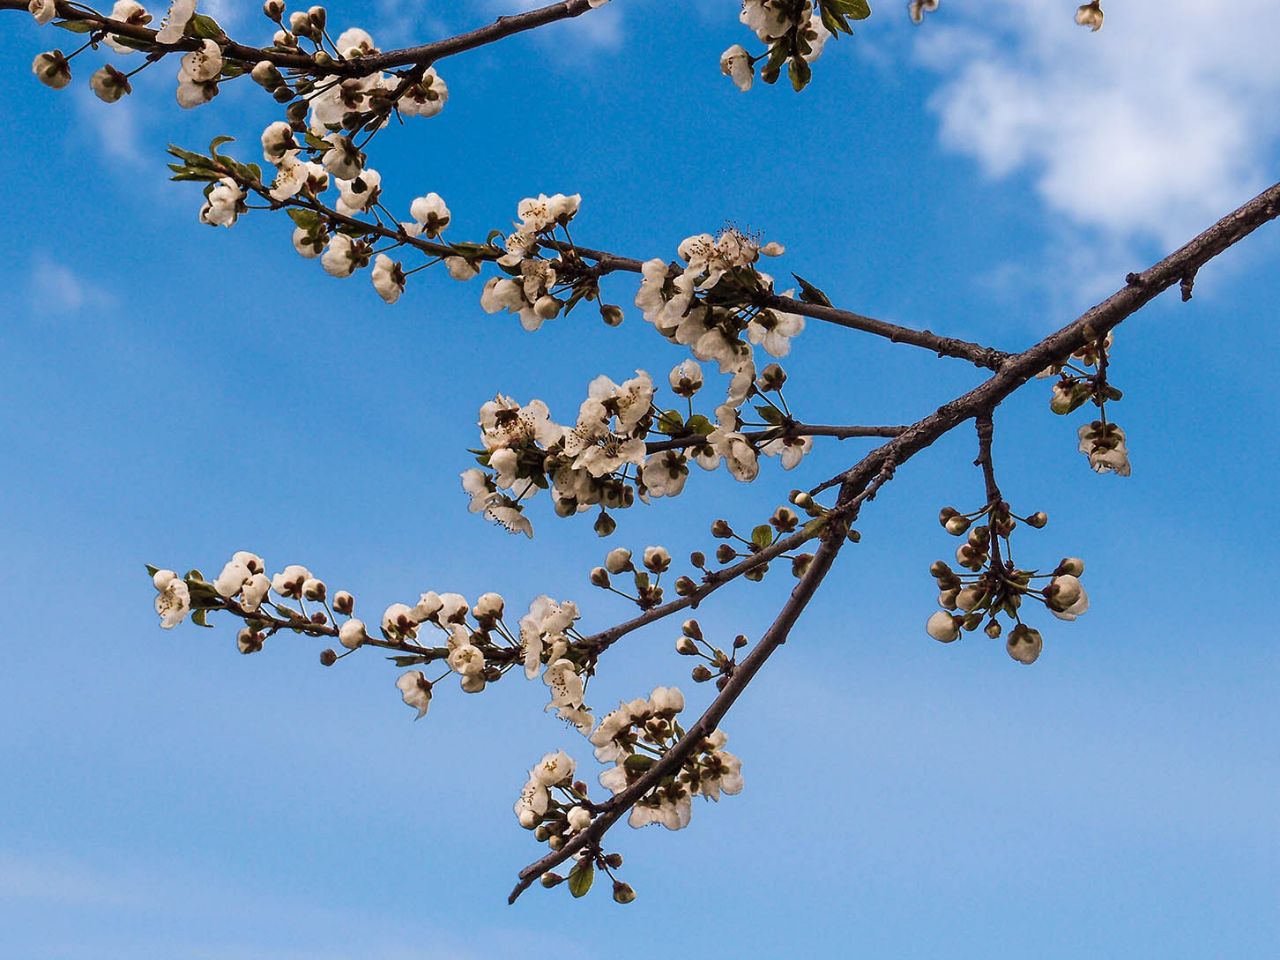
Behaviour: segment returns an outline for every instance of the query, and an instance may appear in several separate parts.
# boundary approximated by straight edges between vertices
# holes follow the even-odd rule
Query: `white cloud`
[[[1074,25],[1071,8],[1058,0],[988,0],[980,5],[946,4],[953,26],[938,14],[918,32],[917,55],[945,77],[930,104],[941,121],[941,140],[947,148],[974,157],[989,176],[999,178],[1026,171],[1048,210],[1112,240],[1145,240],[1167,245],[1178,243],[1263,187],[1280,122],[1274,103],[1280,91],[1280,60],[1271,49],[1280,30],[1280,5],[1271,0],[1234,0],[1230,3],[1208,3],[1203,0],[1142,0],[1106,5],[1106,24],[1098,34]]]
[[[45,315],[74,313],[88,307],[106,307],[114,304],[114,298],[106,291],[90,283],[66,265],[56,260],[47,253],[42,252],[35,255],[29,276],[29,287],[30,301],[33,312]]]
[[[141,100],[150,96],[149,90],[140,99],[136,91],[134,96],[126,97],[114,104],[104,104],[85,87],[78,90],[75,99],[77,112],[82,124],[82,134],[90,138],[109,160],[130,166],[144,165],[144,153],[140,144],[139,115],[143,109]],[[143,78],[152,79],[143,74]]]

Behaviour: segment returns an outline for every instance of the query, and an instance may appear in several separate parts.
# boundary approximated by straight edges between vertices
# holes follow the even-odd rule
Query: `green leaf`
[[[153,44],[127,36],[119,35],[114,35],[113,39],[116,44],[138,50],[148,50],[152,49]]]
[[[214,157],[218,157],[217,148],[223,144],[233,142],[235,138],[227,135],[222,135],[214,138],[210,143],[209,150],[210,155]]]
[[[157,572],[158,574],[159,568],[149,564],[145,564],[146,568],[149,575],[154,577]]]
[[[819,289],[798,275],[794,273],[792,275],[800,286],[801,295],[800,298],[802,302],[811,303],[830,307],[832,304],[828,297]]]
[[[656,428],[659,432],[667,435],[674,436],[678,435],[684,432],[684,422],[682,416],[678,411],[673,409],[665,411],[659,416]]]
[[[187,572],[184,578],[187,581],[191,581],[204,582],[205,579],[199,570],[193,568]]]
[[[320,216],[313,211],[295,207],[288,207],[287,214],[297,226],[309,231],[320,225]]]
[[[392,661],[399,667],[407,667],[430,662],[428,657],[417,655],[409,655],[407,656],[395,656],[386,658]]]
[[[644,754],[630,754],[624,760],[624,768],[629,771],[636,773],[642,773],[650,768],[655,761],[655,758]]]
[[[216,21],[211,17],[201,14],[196,14],[188,23],[187,32],[195,37],[203,39],[222,39],[226,37],[225,33]]]
[[[762,549],[770,546],[773,541],[773,528],[768,524],[763,524],[754,528],[752,532],[751,540],[754,545]]]
[[[588,858],[578,862],[568,876],[568,887],[573,898],[582,898],[590,889],[594,879],[594,866]]]
[[[194,611],[191,618],[193,623],[201,627],[212,628],[212,625],[207,622],[207,609],[203,608]]]
[[[83,20],[64,20],[60,21],[55,21],[54,25],[70,32],[79,34],[83,34],[93,32],[98,27],[95,23]]]
[[[812,72],[809,63],[799,56],[794,56],[788,62],[788,74],[794,91],[800,92],[811,82]]]
[[[765,422],[775,425],[781,424],[783,416],[783,414],[775,407],[764,404],[759,405],[753,405],[755,410]]]
[[[713,432],[715,425],[710,422],[708,418],[700,414],[695,414],[689,418],[686,424],[686,428],[691,432],[706,436]]]

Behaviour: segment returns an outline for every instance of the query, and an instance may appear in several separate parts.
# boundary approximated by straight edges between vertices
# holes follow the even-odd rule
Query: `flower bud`
[[[615,881],[613,885],[613,897],[614,901],[620,904],[627,904],[633,902],[636,898],[636,894],[633,888],[628,884],[621,881]]]
[[[623,862],[623,856],[619,853],[611,853],[605,856],[605,861],[608,866],[613,869],[616,869],[622,866]]]
[[[1014,660],[1027,665],[1034,663],[1042,651],[1043,643],[1041,635],[1038,631],[1028,627],[1024,624],[1018,624],[1010,633],[1006,643],[1007,652]]]
[[[267,0],[263,3],[262,10],[264,16],[273,21],[279,23],[285,10],[285,4],[284,0]]]
[[[948,643],[957,639],[959,635],[959,619],[945,612],[937,611],[929,618],[926,625],[926,630],[929,636],[941,642]]]
[[[943,561],[937,560],[931,565],[930,570],[931,575],[937,579],[951,579],[954,575],[950,567]]]
[[[607,573],[618,574],[633,569],[631,550],[624,548],[616,548],[607,554],[604,565]]]
[[[688,576],[682,575],[675,580],[674,589],[678,596],[688,596],[694,594],[697,590],[697,584]]]
[[[339,591],[334,595],[333,604],[335,612],[345,615],[350,615],[354,609],[354,597],[349,591]]]
[[[608,588],[610,585],[610,580],[608,572],[604,567],[596,567],[592,569],[589,579],[592,585],[602,588]]]
[[[363,621],[353,618],[345,622],[339,630],[339,641],[345,648],[353,650],[361,646],[367,638],[367,627]]]
[[[963,611],[969,612],[976,609],[986,595],[986,589],[974,586],[970,586],[963,589],[958,592],[955,599],[956,606]]]
[[[327,591],[326,585],[320,580],[316,578],[308,578],[302,585],[302,594],[303,598],[314,601],[324,601]]]
[[[662,546],[648,546],[643,553],[643,563],[648,570],[654,573],[662,573],[669,569],[671,564],[671,558],[669,552]]]
[[[956,515],[948,519],[944,524],[945,529],[953,536],[958,536],[964,533],[969,529],[971,522],[968,518],[960,515]]]
[[[726,520],[718,519],[711,524],[711,532],[714,537],[724,539],[733,536],[733,531],[731,526]]]
[[[335,651],[331,649],[324,649],[320,655],[320,661],[321,665],[326,667],[334,665],[338,657]]]
[[[730,544],[722,544],[717,547],[715,557],[718,563],[727,564],[736,558],[737,554],[735,549]]]
[[[1085,569],[1085,565],[1082,559],[1073,557],[1069,557],[1062,560],[1054,572],[1054,576],[1070,575],[1078,578],[1082,575]]]
[[[593,528],[598,537],[606,537],[612,534],[616,528],[616,522],[607,512],[602,511],[595,522]]]
[[[1002,628],[1000,623],[996,620],[992,618],[988,623],[984,631],[989,638],[996,639],[1002,635]]]
[[[749,643],[748,638],[744,635],[740,634],[734,637],[733,645],[734,649],[740,649],[744,647]]]
[[[813,498],[808,493],[798,490],[793,490],[789,498],[791,503],[800,508],[806,510],[810,509],[814,504]]]
[[[1075,22],[1095,32],[1102,27],[1104,19],[1104,13],[1101,8],[1100,0],[1092,0],[1092,2],[1086,3],[1078,7],[1075,16]]]
[[[683,622],[682,627],[683,633],[697,640],[702,640],[704,636],[701,630],[700,625],[696,619],[690,618]]]
[[[240,653],[246,655],[262,651],[264,638],[262,634],[249,627],[244,627],[237,634],[237,646]]]
[[[791,570],[793,575],[796,579],[803,577],[808,570],[814,558],[813,554],[808,553],[800,554],[793,558]]]
[[[1035,529],[1043,529],[1047,524],[1048,520],[1047,513],[1040,511],[1030,515],[1026,518],[1026,522]]]
[[[564,882],[564,877],[552,872],[547,872],[542,874],[540,880],[542,887],[550,889]]]
[[[678,654],[688,656],[698,654],[698,649],[694,640],[687,636],[682,636],[676,642],[675,648]]]
[[[612,304],[606,304],[602,303],[600,306],[600,314],[603,321],[608,326],[615,327],[619,326],[623,320],[623,311],[619,306]]]
[[[691,678],[696,682],[700,683],[705,682],[711,679],[712,675],[711,671],[704,665],[697,665],[691,672]]]

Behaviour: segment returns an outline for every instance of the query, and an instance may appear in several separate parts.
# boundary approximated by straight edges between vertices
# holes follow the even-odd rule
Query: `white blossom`
[[[754,70],[749,53],[739,44],[734,44],[723,52],[720,59],[720,66],[723,74],[730,77],[740,91],[746,92],[751,89],[754,79]]]
[[[55,0],[31,0],[27,8],[37,23],[43,25],[48,23],[56,17],[57,13]]]
[[[339,630],[338,638],[341,645],[348,649],[357,649],[367,637],[367,629],[365,624],[361,619],[351,618],[345,622]]]
[[[428,711],[432,694],[431,684],[421,671],[411,671],[403,674],[396,680],[396,686],[401,690],[403,702],[417,711],[416,719],[421,719]]]
[[[153,583],[158,593],[154,603],[156,612],[161,618],[160,627],[170,629],[182,621],[190,611],[190,591],[187,583],[172,570],[159,570],[153,576]]]
[[[175,44],[183,35],[188,23],[195,14],[196,0],[173,0],[164,18],[162,28],[157,32],[156,40],[162,44]]]
[[[199,213],[199,221],[214,226],[232,227],[237,220],[239,214],[244,208],[244,201],[246,194],[234,180],[228,177],[223,177],[211,188]]]
[[[212,81],[220,75],[223,65],[223,58],[220,46],[211,39],[203,39],[198,48],[184,55],[181,60],[180,77],[184,76],[192,81],[199,82]]]
[[[383,300],[389,304],[394,304],[404,291],[406,279],[400,263],[393,260],[384,254],[379,253],[376,258],[371,274],[371,280],[376,291]]]

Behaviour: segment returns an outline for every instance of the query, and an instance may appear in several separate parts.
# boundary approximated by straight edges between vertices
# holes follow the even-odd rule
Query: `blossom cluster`
[[[1052,412],[1059,415],[1070,414],[1088,402],[1093,402],[1101,417],[1078,428],[1079,452],[1088,458],[1090,466],[1097,472],[1113,472],[1119,476],[1130,476],[1131,468],[1123,429],[1107,419],[1107,403],[1120,401],[1124,394],[1107,380],[1108,364],[1113,338],[1109,332],[1104,339],[1090,341],[1074,352],[1068,360],[1051,366],[1037,375],[1041,378],[1058,377],[1053,387],[1049,405]],[[1082,368],[1097,368],[1092,372]]]
[[[523,507],[541,488],[549,491],[557,515],[567,517],[599,506],[601,513],[595,529],[603,536],[612,532],[615,524],[606,511],[630,507],[637,498],[675,496],[683,492],[691,462],[711,472],[723,464],[734,478],[747,483],[759,474],[759,455],[779,457],[785,470],[794,468],[812,447],[812,437],[787,433],[785,410],[771,401],[756,408],[764,419],[765,432],[749,436],[742,432],[739,408],[748,398],[779,390],[787,375],[774,363],[757,378],[750,358],[733,376],[728,400],[717,409],[718,424],[692,411],[692,398],[703,386],[703,370],[690,359],[672,369],[667,377],[673,393],[690,401],[688,419],[675,410],[662,411],[654,402],[656,391],[652,378],[644,370],[619,384],[603,374],[592,381],[572,425],[555,423],[545,402],[536,398],[523,405],[503,394],[481,406],[478,419],[482,447],[474,452],[480,465],[461,473],[462,488],[470,498],[470,509],[514,532],[532,536],[532,525]],[[646,440],[654,435],[676,438],[651,451]]]
[[[853,33],[849,21],[865,19],[871,11],[865,0],[744,0],[739,18],[768,49],[765,53],[753,57],[741,44],[734,44],[722,54],[720,62],[722,73],[730,77],[740,90],[747,91],[753,85],[756,62],[763,60],[760,79],[769,84],[777,82],[785,63],[792,88],[801,91],[811,80],[811,64],[820,57],[827,41],[839,33]]]
[[[929,617],[925,628],[930,637],[946,644],[957,639],[963,631],[974,631],[986,621],[984,631],[989,638],[999,639],[1005,631],[998,617],[1006,616],[1014,622],[1006,637],[1006,649],[1011,658],[1023,664],[1033,664],[1042,651],[1043,639],[1039,631],[1022,622],[1020,609],[1027,598],[1040,602],[1058,619],[1072,621],[1088,610],[1089,599],[1080,580],[1085,564],[1078,558],[1064,558],[1051,573],[1041,574],[1036,570],[1019,568],[1012,560],[1010,536],[1020,521],[1036,529],[1043,528],[1049,520],[1042,511],[1023,518],[1013,514],[1006,503],[998,501],[966,515],[949,506],[940,511],[939,521],[949,534],[966,539],[956,550],[956,563],[968,573],[958,574],[945,562],[939,559],[929,568],[939,587],[938,605],[944,608]],[[1038,588],[1033,583],[1048,580]]]

